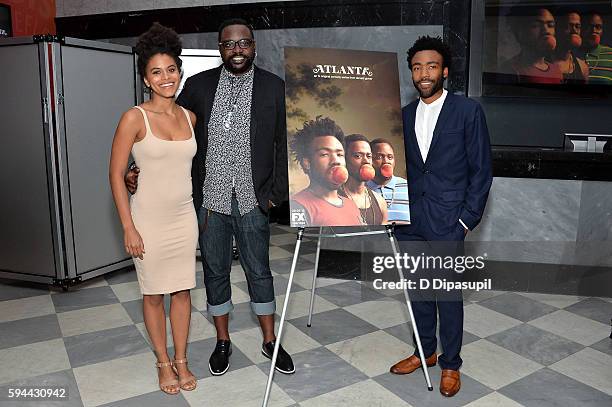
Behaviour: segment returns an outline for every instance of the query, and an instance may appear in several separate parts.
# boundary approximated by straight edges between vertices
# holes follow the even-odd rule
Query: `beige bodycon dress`
[[[195,275],[196,248],[198,235],[198,225],[192,197],[191,168],[193,158],[197,149],[192,123],[187,112],[181,108],[187,117],[192,137],[186,140],[174,141],[160,139],[152,134],[146,112],[136,105],[143,115],[146,128],[146,135],[142,140],[133,144],[132,151],[136,164],[140,169],[137,192],[131,197],[130,205],[132,217],[136,228],[143,240],[145,253],[142,260],[134,258],[141,294],[164,294],[194,288],[196,284]]]

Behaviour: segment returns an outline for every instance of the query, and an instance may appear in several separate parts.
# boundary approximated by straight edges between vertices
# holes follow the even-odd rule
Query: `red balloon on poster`
[[[571,47],[578,48],[582,45],[582,39],[580,35],[576,34],[572,34],[570,38]]]
[[[341,184],[345,183],[348,179],[348,173],[347,169],[343,166],[337,165],[339,166],[334,166],[330,171],[330,177],[333,183],[340,185]]]
[[[393,175],[393,168],[391,164],[383,164],[380,169],[382,176],[386,178],[391,178]]]
[[[373,179],[375,175],[375,171],[372,165],[368,164],[365,164],[361,166],[360,171],[360,177],[362,181],[369,181]]]

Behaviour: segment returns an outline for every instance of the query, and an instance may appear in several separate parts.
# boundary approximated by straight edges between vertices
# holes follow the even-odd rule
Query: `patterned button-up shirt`
[[[247,213],[258,205],[253,183],[251,161],[250,130],[252,94],[254,73],[254,68],[239,76],[233,75],[223,67],[221,73],[208,126],[208,147],[206,159],[206,175],[203,187],[203,207],[227,215],[231,215],[231,205],[232,193],[235,192],[241,216]]]

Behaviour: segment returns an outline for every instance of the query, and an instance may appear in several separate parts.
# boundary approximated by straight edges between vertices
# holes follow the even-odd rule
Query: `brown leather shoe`
[[[422,366],[420,359],[415,355],[411,355],[411,356],[398,362],[390,368],[390,372],[394,374],[402,375],[409,374],[416,370]],[[430,357],[426,359],[426,365],[429,367],[434,366],[437,362],[437,356],[434,352]]]
[[[442,371],[440,385],[440,392],[443,396],[450,397],[454,396],[460,389],[461,385],[460,374],[458,370],[443,369]]]

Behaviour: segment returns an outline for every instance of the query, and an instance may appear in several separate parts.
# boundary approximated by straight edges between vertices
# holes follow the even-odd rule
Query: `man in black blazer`
[[[419,256],[422,248],[433,254],[449,254],[457,256],[462,254],[462,243],[467,233],[478,225],[483,214],[492,180],[490,142],[484,113],[477,101],[449,93],[442,86],[447,77],[452,55],[440,38],[420,37],[407,53],[414,84],[421,98],[403,108],[403,118],[411,217],[412,225],[397,227],[396,234],[402,248]],[[460,289],[447,294],[440,290],[424,290],[411,292],[411,301],[427,365],[432,366],[439,362],[442,369],[440,392],[449,398],[460,390],[459,366],[463,363],[460,356],[463,328],[463,303]],[[408,374],[422,366],[416,350],[414,354],[391,367],[391,373]],[[418,275],[428,277],[442,277],[455,281],[461,278],[454,270],[422,270]],[[436,354],[437,343],[436,336],[437,314],[440,322],[440,340],[444,353],[438,358]],[[408,242],[421,241],[418,252],[414,252],[415,245]]]
[[[254,65],[255,43],[252,27],[242,18],[223,21],[219,29],[219,48],[223,64],[217,68],[198,73],[188,79],[176,102],[197,115],[195,130],[197,149],[192,166],[193,200],[198,216],[200,231],[199,245],[202,255],[208,314],[212,315],[217,333],[217,344],[209,360],[209,369],[213,375],[221,375],[228,371],[231,346],[228,324],[229,314],[232,310],[230,278],[232,259],[233,237],[237,242],[241,265],[245,272],[252,310],[257,316],[263,332],[262,354],[271,359],[275,343],[274,324],[275,302],[273,279],[269,265],[269,208],[288,200],[287,157],[284,82],[281,78]],[[276,366],[277,371],[289,374],[295,371],[291,356],[280,346]]]
[[[269,266],[269,231],[268,212],[271,207],[288,199],[288,192],[284,82],[279,77],[254,65],[255,43],[252,27],[245,21],[238,18],[223,22],[219,30],[219,48],[223,62],[223,66],[194,75],[187,80],[177,103],[193,111],[198,117],[195,131],[198,149],[192,168],[194,203],[199,212],[200,232],[200,245],[204,270],[208,312],[212,314],[217,332],[217,345],[209,361],[209,369],[213,375],[222,375],[228,370],[231,347],[228,326],[228,316],[232,308],[230,282],[232,236],[237,240],[241,264],[246,274],[252,309],[258,318],[263,332],[262,353],[271,359],[275,342],[274,325],[275,299],[272,275]],[[276,369],[284,373],[293,373],[295,369],[290,356],[280,347]]]

